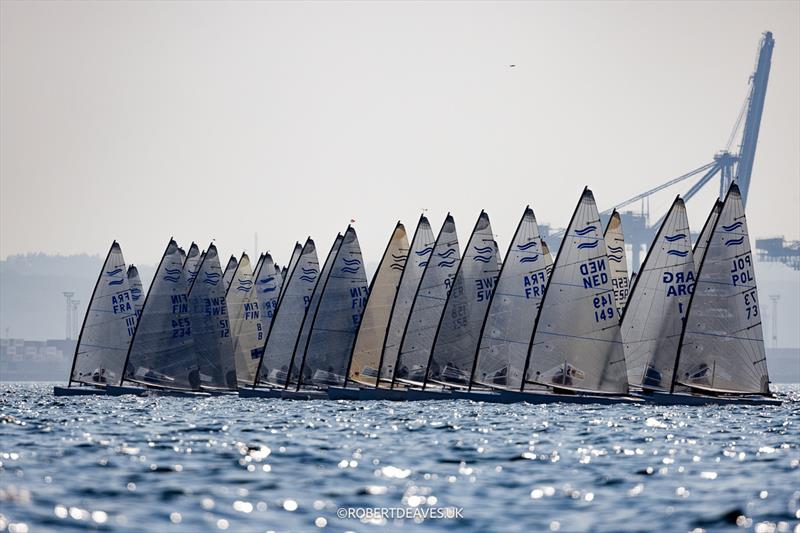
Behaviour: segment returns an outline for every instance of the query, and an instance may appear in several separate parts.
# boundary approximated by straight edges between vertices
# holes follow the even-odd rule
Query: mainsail
[[[552,257],[541,238],[539,228],[533,212],[530,208],[526,208],[511,242],[486,317],[472,380],[476,383],[488,386],[519,390],[523,385],[523,372],[536,317],[552,267]]]
[[[223,274],[223,288],[227,291],[231,284],[238,264],[237,260],[232,254],[229,259]]]
[[[186,278],[187,286],[191,286],[197,275],[200,263],[204,259],[197,245],[193,241],[183,263],[183,271]]]
[[[180,255],[180,260],[182,265],[184,264],[187,258],[187,256],[183,248],[179,247],[178,249],[179,257]]]
[[[133,303],[133,307],[137,318],[141,315],[141,311],[144,301],[144,296],[142,283],[137,269],[135,265],[129,265],[127,273],[127,277]]]
[[[201,385],[212,388],[237,388],[237,379],[226,296],[226,290],[216,247],[212,242],[209,246],[199,267],[197,276],[189,291],[189,301],[192,312],[194,347],[198,360]]]
[[[499,273],[497,245],[494,238],[488,215],[482,211],[479,216],[467,245],[456,273],[443,310],[436,334],[428,364],[427,382],[465,386],[469,385],[480,338],[481,328],[494,290]]]
[[[282,288],[282,279],[270,254],[268,253],[263,255],[259,263],[259,267],[255,273],[255,284],[254,289],[261,314],[261,321],[265,336],[269,329],[278,306],[279,294]],[[260,346],[263,346],[263,338]]]
[[[332,271],[333,265],[343,239],[341,233],[337,235],[326,259],[315,286],[309,303],[306,307],[306,312],[301,325],[299,334],[296,340],[290,367],[291,373],[287,384],[298,384],[306,346],[311,332],[313,321],[319,307],[324,288],[327,280]]]
[[[238,262],[238,266],[231,285],[226,296],[226,302],[230,320],[234,357],[238,382],[243,385],[252,384],[265,339],[265,330],[262,319],[264,310],[259,305],[253,279],[249,257],[244,253]]]
[[[126,356],[136,325],[136,314],[130,289],[123,255],[119,245],[115,240],[110,248],[97,281],[89,303],[77,344],[69,382],[75,382],[95,384],[118,383],[121,378]]]
[[[324,279],[320,301],[311,322],[311,331],[304,349],[298,385],[327,386],[333,385],[339,386],[344,384],[349,361],[358,328],[367,299],[369,291],[362,255],[356,233],[353,227],[348,227],[339,247],[329,275]]]
[[[424,384],[429,359],[435,335],[454,276],[460,261],[460,253],[454,219],[448,214],[440,232],[419,285],[412,307],[399,351],[394,380]]]
[[[289,265],[282,270],[276,267],[277,272],[283,282],[279,290],[279,298],[283,297],[284,290],[286,286],[286,280],[288,275],[292,272],[300,257],[303,249],[299,242],[296,242],[291,255]]]
[[[526,381],[566,389],[615,393],[625,393],[628,389],[625,362],[619,327],[619,315],[616,308],[605,246],[600,229],[600,221],[594,197],[587,187],[583,192],[562,242],[546,287],[540,311],[537,317],[528,357]]]
[[[722,202],[717,198],[711,211],[708,216],[697,241],[696,241],[693,253],[695,268],[695,272],[697,272],[707,249],[709,241],[713,233],[718,218],[722,209]]]
[[[288,379],[290,364],[301,325],[319,275],[319,265],[314,241],[308,237],[296,264],[284,285],[284,292],[271,324],[262,354],[256,379],[273,385],[285,386]]]
[[[398,222],[392,233],[371,285],[367,302],[355,341],[347,378],[354,381],[377,386],[381,352],[387,335],[392,307],[395,301],[409,252],[409,245],[404,225]]]
[[[769,381],[754,268],[744,207],[738,186],[734,183],[730,187],[698,271],[695,289],[689,305],[678,360],[675,383],[693,388],[721,392],[769,394]]]
[[[629,282],[627,270],[627,262],[623,230],[620,215],[615,209],[610,217],[604,233],[604,240],[606,245],[612,284],[616,306],[619,313],[622,314],[625,308],[629,293]],[[633,251],[638,254],[638,249]]]
[[[124,372],[124,380],[182,389],[198,389],[200,384],[197,361],[192,340],[193,327],[188,300],[188,287],[182,267],[183,263],[180,250],[174,240],[170,240],[149,288],[129,350]]]
[[[683,200],[678,197],[674,202],[655,237],[633,286],[620,327],[622,332],[629,383],[648,389],[670,390],[684,318],[695,285],[695,274],[688,219]]]
[[[389,324],[380,357],[380,381],[389,382],[393,381],[395,365],[410,312],[423,274],[427,265],[436,241],[435,236],[426,217],[421,214],[408,255],[408,259],[402,263],[397,262],[393,268],[402,270],[399,286],[391,308]]]

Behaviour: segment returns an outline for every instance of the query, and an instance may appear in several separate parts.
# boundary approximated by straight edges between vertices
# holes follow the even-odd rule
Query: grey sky
[[[565,226],[583,185],[592,187],[601,209],[707,162],[724,145],[744,99],[761,31],[773,30],[776,43],[748,210],[752,235],[800,237],[800,2],[474,3],[159,3],[1,2],[0,150],[0,257],[28,251],[105,253],[112,238],[120,240],[128,262],[156,263],[171,234],[183,244],[215,240],[223,254],[253,249],[253,231],[258,231],[260,249],[270,249],[283,264],[294,242],[312,234],[323,250],[353,217],[367,260],[377,261],[396,220],[403,219],[410,233],[423,207],[437,229],[449,209],[454,215],[463,241],[485,207],[504,248],[526,204],[531,204],[539,221]],[[692,226],[700,228],[714,191],[689,203]],[[677,189],[650,204],[656,217],[668,205]]]

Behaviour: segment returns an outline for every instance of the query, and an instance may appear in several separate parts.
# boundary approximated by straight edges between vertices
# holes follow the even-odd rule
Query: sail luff
[[[132,299],[137,320],[141,314],[143,299],[143,288],[136,265],[130,264],[128,268],[127,276]]]
[[[290,260],[286,269],[288,276],[291,276],[298,261],[300,257],[303,247],[299,242],[296,242],[291,255]],[[281,288],[279,292],[278,299],[279,303],[282,297],[287,283],[288,277],[284,276],[283,272],[279,272],[282,278],[282,283]]]
[[[715,227],[718,218],[722,208],[722,202],[717,198],[704,224],[700,234],[693,250],[693,256],[695,264],[695,270],[697,272],[704,256]]]
[[[629,295],[629,282],[627,270],[627,261],[623,229],[620,214],[614,209],[609,219],[603,236],[607,250],[608,259],[612,277],[612,284],[614,291],[614,297],[618,312],[622,315],[625,308]]]

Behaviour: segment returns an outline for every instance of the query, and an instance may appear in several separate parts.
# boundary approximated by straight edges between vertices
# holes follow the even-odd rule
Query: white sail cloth
[[[610,217],[604,233],[604,239],[606,246],[616,307],[620,314],[623,314],[629,295],[629,282],[627,268],[627,261],[623,229],[620,216],[618,212],[614,210]],[[633,252],[638,254],[638,249]]]
[[[262,320],[263,310],[259,304],[249,257],[244,253],[239,261],[232,283],[227,293],[226,300],[230,321],[235,364],[238,383],[244,385],[252,385],[265,338],[265,331]]]

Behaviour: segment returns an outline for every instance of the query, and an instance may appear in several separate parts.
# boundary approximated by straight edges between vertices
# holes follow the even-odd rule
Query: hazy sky
[[[187,246],[192,239],[205,246],[213,237],[224,254],[251,250],[256,230],[260,249],[270,249],[283,264],[294,242],[312,234],[323,251],[353,217],[367,260],[377,262],[397,218],[411,231],[423,207],[437,230],[447,210],[454,212],[462,243],[484,207],[504,249],[526,204],[531,204],[540,222],[566,225],[584,184],[592,187],[601,209],[708,162],[725,144],[745,96],[762,30],[773,30],[776,43],[748,207],[752,235],[800,237],[800,2],[375,3],[7,2],[0,3],[0,256],[33,251],[104,254],[112,238],[121,241],[128,262],[156,264],[170,235]],[[699,229],[715,195],[714,189],[689,203],[693,227]],[[678,189],[650,202],[655,217],[659,217]]]

